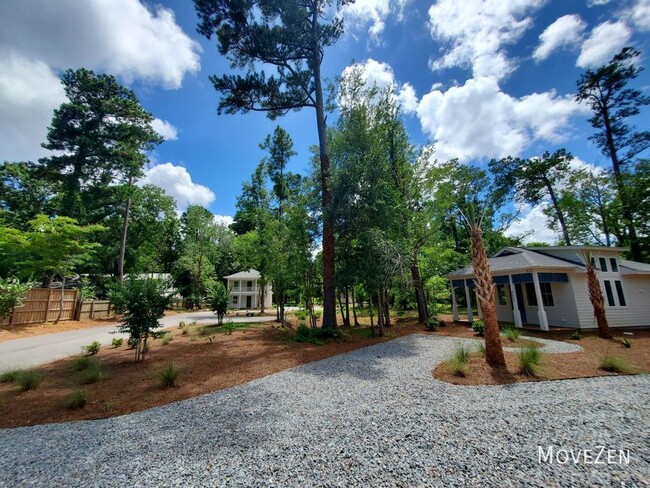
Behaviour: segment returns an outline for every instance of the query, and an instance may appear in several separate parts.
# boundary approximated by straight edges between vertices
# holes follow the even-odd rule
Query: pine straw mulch
[[[133,351],[125,348],[103,347],[95,357],[101,361],[106,376],[95,383],[82,386],[78,384],[79,373],[73,369],[73,357],[58,361],[35,369],[44,376],[41,384],[34,390],[19,392],[13,383],[0,383],[0,428],[110,417],[138,411],[238,385],[282,370],[409,334],[423,331],[423,327],[411,319],[399,319],[395,325],[386,331],[386,337],[370,337],[367,328],[352,328],[345,331],[344,337],[321,345],[293,342],[291,329],[282,329],[275,323],[251,324],[247,329],[239,328],[231,335],[220,333],[200,337],[198,328],[186,334],[176,328],[172,330],[173,339],[168,345],[162,345],[160,340],[153,341],[144,361],[135,364]],[[163,389],[159,384],[157,372],[170,361],[181,369],[177,387]],[[84,408],[72,410],[64,406],[65,397],[78,387],[86,392],[88,402]]]
[[[522,330],[523,335],[563,341],[580,345],[584,351],[573,353],[544,353],[544,348],[540,348],[541,358],[536,376],[527,376],[520,373],[519,353],[505,351],[507,369],[490,368],[486,363],[484,356],[478,352],[472,353],[468,366],[468,372],[464,378],[451,373],[446,363],[442,363],[433,370],[434,377],[440,380],[459,385],[492,385],[531,381],[559,380],[566,379],[617,375],[621,373],[612,373],[600,369],[600,361],[608,355],[624,360],[632,369],[634,373],[650,373],[650,330],[632,330],[633,336],[623,335],[623,330],[611,329],[613,340],[600,339],[595,331],[581,332],[582,338],[578,340],[568,339],[572,331],[559,331],[543,332],[531,330]],[[467,323],[449,321],[447,326],[438,329],[434,334],[455,337],[468,337],[477,338],[469,328]],[[514,343],[502,336],[503,347],[522,347],[520,338]],[[625,337],[631,342],[631,348],[625,348],[620,342]]]

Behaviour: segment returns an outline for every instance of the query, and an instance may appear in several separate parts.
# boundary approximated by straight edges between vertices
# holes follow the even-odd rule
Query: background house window
[[[239,289],[239,281],[234,281],[233,284],[232,288],[236,290]]]
[[[607,272],[607,266],[606,259],[604,258],[599,258],[600,268],[603,272]]]
[[[615,258],[610,258],[610,263],[612,272],[618,272],[618,268],[617,261]]]
[[[617,293],[619,301],[619,305],[622,306],[626,306],[626,302],[623,289],[622,286],[622,282],[618,280],[615,281],[615,286]]]
[[[499,305],[507,305],[507,301],[505,289],[505,285],[501,284],[500,284],[498,285],[497,286],[497,296]]]
[[[541,291],[543,305],[549,307],[554,307],[554,300],[552,292],[551,283],[540,283],[540,287]]]
[[[607,280],[604,281],[604,282],[606,293],[608,304],[610,306],[615,306],[615,302],[614,298],[613,291],[611,284],[611,281]]]
[[[532,283],[525,283],[527,302],[528,306],[536,306],[538,305],[535,291],[534,284]]]
[[[238,305],[238,298],[240,298],[236,295],[235,294],[232,298],[232,304],[234,305]]]

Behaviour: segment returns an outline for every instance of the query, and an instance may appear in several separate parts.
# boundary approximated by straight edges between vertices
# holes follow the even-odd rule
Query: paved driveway
[[[98,327],[64,332],[0,342],[0,372],[39,365],[82,352],[82,347],[87,345],[96,340],[105,345],[110,344],[113,338],[118,337],[128,338],[127,334],[113,334],[117,329],[115,324]],[[211,312],[194,312],[167,316],[160,320],[164,327],[170,327],[177,326],[180,321],[196,321],[200,324],[208,324],[217,322],[216,316]],[[273,317],[242,317],[228,317],[228,320],[239,323],[248,322],[261,322],[273,320]]]
[[[433,379],[431,369],[467,340],[428,335],[412,335],[271,375],[236,387],[133,414],[101,420],[0,430],[0,486],[85,487],[135,486],[348,487],[538,487],[621,487],[648,486],[650,475],[650,380],[649,376],[612,377],[480,387],[453,386]],[[594,463],[601,446],[613,453]],[[621,450],[629,454],[629,463],[616,454]],[[564,457],[572,454],[578,461]]]

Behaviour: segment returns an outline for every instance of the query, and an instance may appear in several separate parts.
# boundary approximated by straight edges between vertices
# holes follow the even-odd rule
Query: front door
[[[517,283],[515,286],[518,308],[520,312],[521,319],[523,324],[527,324],[527,319],[524,300],[522,285],[521,283]]]
[[[246,299],[246,308],[248,309],[252,308],[252,296],[247,296]]]

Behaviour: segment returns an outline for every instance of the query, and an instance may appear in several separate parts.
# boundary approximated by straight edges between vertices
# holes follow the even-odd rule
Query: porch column
[[[539,282],[538,273],[533,271],[533,279],[535,291],[538,307],[538,317],[540,325],[540,330],[548,331],[549,329],[548,321],[546,313],[544,309],[543,304],[541,292],[541,288]]]
[[[464,280],[464,284],[466,300],[467,304],[467,314],[468,322],[471,323],[473,322],[473,311],[471,305],[471,299],[469,287],[467,285],[467,280]]]
[[[452,302],[452,314],[454,322],[459,320],[459,316],[456,297],[455,292],[455,288],[453,284],[453,279],[451,282],[451,288],[452,294],[451,292]]]
[[[523,326],[522,322],[521,315],[519,308],[515,285],[514,285],[511,274],[509,276],[509,283],[512,303],[513,311],[513,318],[515,327],[521,328]]]

